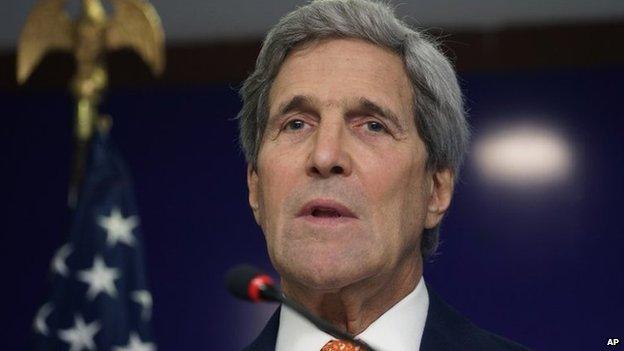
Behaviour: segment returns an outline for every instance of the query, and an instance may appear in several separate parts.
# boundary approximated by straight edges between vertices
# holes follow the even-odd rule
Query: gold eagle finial
[[[71,81],[71,89],[76,101],[74,133],[75,137],[75,151],[69,195],[69,203],[72,207],[76,202],[78,189],[83,179],[88,146],[95,129],[104,131],[110,123],[107,118],[99,115],[98,106],[103,92],[107,85],[108,78],[104,60],[106,51],[124,48],[129,48],[137,52],[155,75],[160,75],[164,68],[164,34],[157,13],[149,3],[143,0],[111,0],[113,7],[113,16],[109,19],[104,8],[99,0],[82,0],[82,12],[76,19],[70,18],[66,11],[67,0],[39,0],[28,17],[18,42],[16,75],[18,83],[22,84],[27,80],[46,53],[54,50],[71,51],[76,61],[76,71]]]
[[[100,42],[91,44],[92,56],[99,56],[108,50],[127,48],[133,49],[145,62],[156,76],[163,72],[165,60],[164,49],[164,35],[159,17],[151,4],[143,0],[110,0],[114,7],[113,18],[107,19],[106,14],[99,0],[83,0],[82,15],[77,19],[71,19],[65,9],[68,0],[39,0],[28,17],[18,41],[17,60],[17,80],[21,85],[27,80],[46,53],[54,50],[71,51],[75,54],[81,45],[85,44],[80,42],[88,38],[84,28],[92,27],[92,31],[103,31],[103,38]]]

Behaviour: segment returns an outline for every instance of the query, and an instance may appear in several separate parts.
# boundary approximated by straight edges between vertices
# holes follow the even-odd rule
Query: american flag
[[[150,324],[152,308],[152,296],[147,287],[143,256],[143,246],[139,220],[130,178],[122,159],[112,145],[107,133],[97,132],[92,140],[86,175],[72,220],[68,241],[57,250],[52,259],[50,269],[52,288],[49,297],[38,310],[33,322],[36,350],[58,350],[81,351],[85,350],[140,351],[155,351],[156,347],[152,339]]]

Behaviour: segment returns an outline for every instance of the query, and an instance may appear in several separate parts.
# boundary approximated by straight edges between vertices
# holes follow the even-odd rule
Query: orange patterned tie
[[[338,340],[331,340],[320,350],[323,351],[363,351],[363,350],[360,346],[356,346],[352,344],[352,343],[348,341]]]

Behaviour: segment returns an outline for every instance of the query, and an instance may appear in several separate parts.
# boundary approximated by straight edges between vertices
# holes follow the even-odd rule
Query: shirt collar
[[[384,313],[361,333],[357,337],[363,340],[377,350],[408,351],[419,350],[425,324],[429,302],[428,293],[422,276],[413,291]],[[326,343],[334,338],[330,335],[318,329],[311,323],[286,306],[282,305],[280,315],[280,321],[276,345],[276,351],[319,351]]]

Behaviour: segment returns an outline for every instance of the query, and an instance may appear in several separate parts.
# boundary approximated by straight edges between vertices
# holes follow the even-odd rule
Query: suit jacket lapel
[[[466,344],[464,343],[471,338],[471,330],[474,328],[468,320],[447,304],[428,286],[429,302],[429,306],[425,325],[421,342],[420,351],[449,351],[462,349]]]
[[[242,351],[274,351],[276,345],[277,335],[279,327],[280,307],[278,308],[269,320],[257,338],[246,348]]]

